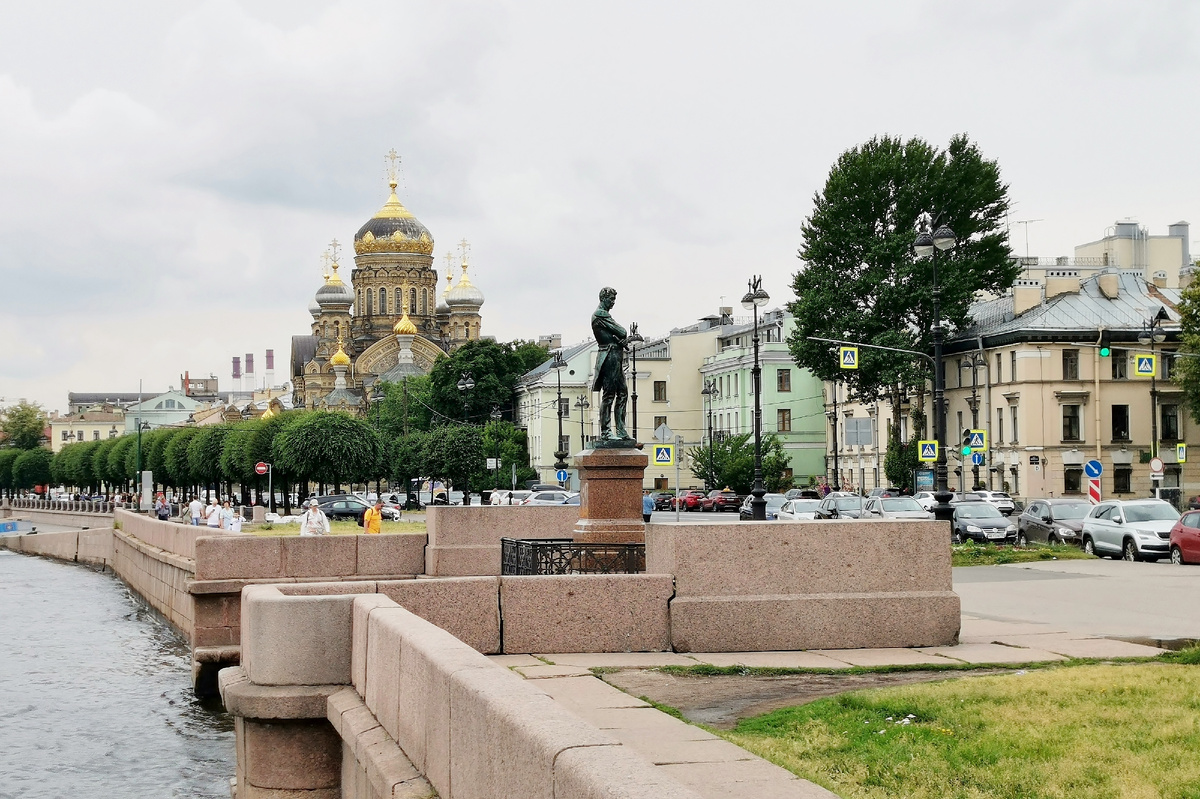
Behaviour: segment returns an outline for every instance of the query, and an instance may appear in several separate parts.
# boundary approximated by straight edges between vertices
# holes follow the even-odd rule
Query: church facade
[[[448,254],[445,287],[439,292],[439,274],[433,266],[434,240],[427,228],[399,201],[394,173],[389,182],[391,193],[383,207],[359,229],[354,238],[354,264],[348,285],[340,274],[335,240],[331,268],[308,307],[312,317],[311,334],[292,338],[291,362],[295,407],[336,409],[365,414],[374,385],[381,381],[396,382],[410,375],[427,374],[437,358],[480,336],[483,295],[469,280],[466,242],[462,246],[459,280],[454,282],[454,258]]]

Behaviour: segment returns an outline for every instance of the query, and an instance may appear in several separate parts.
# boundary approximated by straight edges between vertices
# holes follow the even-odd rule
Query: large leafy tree
[[[487,424],[483,431],[483,443],[485,458],[499,458],[500,464],[498,470],[485,472],[481,477],[480,488],[510,488],[513,481],[513,465],[516,466],[516,485],[523,485],[525,481],[537,478],[537,472],[529,466],[528,440],[526,431],[507,421],[493,420]]]
[[[1175,362],[1172,380],[1183,389],[1184,400],[1194,421],[1200,423],[1200,282],[1194,282],[1181,292],[1181,299],[1176,307],[1180,315],[1181,340],[1178,352],[1189,357],[1178,357]]]
[[[405,487],[406,497],[413,480],[430,474],[425,462],[428,433],[423,431],[412,431],[407,434],[398,436],[390,441],[386,455],[389,466],[388,476],[392,481]]]
[[[842,154],[829,172],[825,186],[814,198],[814,209],[802,226],[801,268],[792,282],[797,298],[790,306],[797,323],[788,342],[795,361],[824,380],[843,379],[859,398],[897,401],[903,389],[922,385],[932,375],[922,361],[905,354],[862,349],[857,370],[840,370],[833,345],[809,340],[810,335],[920,351],[930,350],[934,291],[933,260],[916,258],[912,247],[925,213],[935,227],[947,225],[955,232],[957,247],[936,257],[941,316],[949,332],[969,325],[969,306],[978,291],[1002,292],[1013,284],[1020,270],[1010,257],[1004,218],[1010,202],[996,162],[985,158],[974,143],[959,134],[942,151],[919,139],[875,138]]]
[[[47,424],[46,414],[39,405],[23,401],[0,412],[0,431],[5,432],[8,445],[19,449],[28,450],[39,446]]]
[[[430,430],[433,415],[432,406],[432,384],[429,375],[415,375],[399,382],[382,382],[379,386],[383,393],[383,398],[375,402],[369,412],[371,420],[386,438],[391,439],[410,433]]]
[[[167,482],[171,485],[182,489],[194,486],[199,481],[192,473],[190,468],[188,454],[191,441],[199,432],[199,428],[188,427],[178,429],[173,432],[170,439],[164,448],[163,459],[167,474]]]
[[[486,469],[482,428],[472,425],[446,424],[432,429],[426,437],[424,459],[430,477],[447,481],[457,490],[462,490],[469,498],[469,491]]]
[[[17,458],[22,454],[23,450],[12,448],[0,449],[0,493],[6,493],[11,497],[16,486],[13,479],[13,465]]]
[[[187,455],[188,469],[194,480],[204,487],[218,486],[224,476],[221,469],[221,455],[224,442],[230,430],[230,426],[225,423],[198,428],[188,445]]]
[[[22,489],[28,489],[38,485],[48,485],[52,476],[51,466],[53,455],[50,450],[40,447],[36,447],[21,452],[12,464],[12,478],[15,488]]]
[[[318,411],[304,414],[285,426],[274,438],[272,446],[276,463],[299,478],[337,485],[346,482],[364,481],[375,478],[380,472],[383,462],[383,449],[382,440],[369,423],[345,413],[333,411]]]
[[[750,433],[720,437],[705,446],[692,449],[690,453],[692,475],[709,486],[711,473],[717,484],[711,488],[729,488],[741,494],[748,494],[753,485],[754,465],[754,444]],[[775,492],[791,487],[791,480],[785,477],[788,460],[780,442],[774,435],[766,435],[762,441],[762,463],[764,484],[768,491]]]
[[[431,405],[435,413],[435,425],[441,420],[469,421],[480,425],[486,421],[493,410],[498,409],[510,419],[517,381],[529,370],[549,357],[547,349],[527,342],[503,343],[482,339],[469,342],[434,364],[429,375],[431,386]],[[458,382],[469,374],[475,386],[465,391],[458,389]]]

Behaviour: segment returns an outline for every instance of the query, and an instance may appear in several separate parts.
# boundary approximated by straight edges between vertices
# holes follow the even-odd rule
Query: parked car
[[[925,510],[913,497],[889,496],[877,495],[866,500],[863,513],[863,518],[898,519],[915,519],[926,520],[934,518],[932,512]]]
[[[576,493],[571,493],[565,498],[561,504],[566,505],[575,505],[577,506],[581,504],[580,494]]]
[[[970,493],[982,498],[985,501],[994,506],[1004,514],[1011,514],[1015,509],[1015,505],[1010,495],[1004,492],[996,491],[977,490]]]
[[[794,498],[786,501],[781,507],[777,515],[777,520],[784,521],[814,520],[816,511],[820,503],[820,499],[802,498]]]
[[[926,510],[930,512],[937,503],[937,502],[933,492],[923,491],[915,494],[912,498],[916,501]]]
[[[534,491],[520,503],[523,505],[528,506],[537,506],[558,505],[562,504],[573,493],[561,489],[551,490]]]
[[[679,507],[681,511],[696,511],[701,510],[702,502],[706,495],[702,490],[688,490],[680,493],[678,499]],[[676,500],[673,497],[669,505],[669,509],[674,509]]]
[[[369,506],[361,499],[352,495],[332,495],[324,497],[316,497],[320,509],[331,521],[344,520],[358,520]]]
[[[1133,561],[1147,560],[1155,561],[1170,554],[1170,531],[1181,515],[1169,503],[1158,499],[1116,500],[1103,502],[1095,506],[1084,520],[1082,528],[1082,543],[1084,551],[1092,554]]]
[[[1003,515],[999,510],[989,503],[977,499],[973,501],[965,501],[956,505],[954,509],[952,532],[952,543],[959,543],[966,539],[971,539],[983,542],[1015,542],[1018,530],[1017,524]]]
[[[1080,543],[1083,521],[1093,506],[1089,502],[1081,500],[1066,498],[1032,499],[1017,519],[1018,527],[1017,545],[1025,546],[1030,542],[1051,544],[1066,543],[1078,545]]]
[[[675,497],[675,493],[668,491],[659,491],[652,494],[655,510],[660,511],[665,511],[672,508],[672,502]]]
[[[868,492],[867,498],[878,497],[898,497],[902,495],[901,489],[896,487],[877,487]]]
[[[1170,546],[1170,554],[1172,563],[1179,565],[1200,563],[1200,510],[1185,512],[1171,529],[1169,542]]]
[[[850,493],[834,493],[826,496],[820,503],[815,512],[815,519],[861,518],[863,511],[863,499],[857,495]]]
[[[793,488],[785,492],[784,496],[788,499],[808,499],[821,500],[820,493],[813,489],[807,489]]]
[[[705,512],[732,511],[737,513],[744,498],[726,487],[725,489],[713,489],[701,502],[701,510]]]
[[[763,496],[766,503],[766,520],[772,521],[777,519],[779,511],[783,504],[787,501],[785,495],[776,493],[768,493]],[[752,520],[753,512],[751,504],[754,498],[752,494],[745,498],[739,509],[739,520]]]
[[[316,498],[321,508],[331,520],[336,518],[341,519],[351,518],[356,519],[361,515],[362,510],[375,504],[356,494],[334,494]],[[339,506],[337,516],[331,514],[325,505],[342,500],[352,500],[359,509],[357,515],[347,515],[344,511],[345,509]],[[384,519],[393,521],[400,520],[402,513],[398,507],[388,504],[385,496],[385,503],[381,513]]]

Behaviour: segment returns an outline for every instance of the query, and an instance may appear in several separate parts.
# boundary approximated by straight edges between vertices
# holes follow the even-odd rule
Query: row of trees
[[[485,452],[500,452],[512,462],[524,455],[523,479],[528,472],[525,433],[504,420],[491,420],[484,426],[448,422],[391,437],[370,421],[339,412],[315,411],[288,411],[269,418],[202,427],[160,428],[141,435],[141,467],[153,473],[156,486],[194,495],[208,489],[229,496],[240,491],[243,503],[250,503],[250,490],[265,491],[268,478],[255,472],[257,462],[271,463],[273,485],[285,496],[285,510],[290,510],[290,490],[313,483],[340,491],[342,486],[389,480],[407,488],[415,478],[433,478],[463,489],[482,490],[507,481],[485,470]],[[42,448],[29,451],[8,467],[10,450],[0,452],[0,487],[10,491],[50,482],[89,491],[125,491],[134,484],[138,459],[138,435],[129,434],[115,438],[70,444],[54,455]]]

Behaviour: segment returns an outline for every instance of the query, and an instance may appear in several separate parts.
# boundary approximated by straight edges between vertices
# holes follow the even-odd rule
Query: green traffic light
[[[1111,355],[1111,351],[1109,347],[1100,347],[1099,353],[1101,357],[1108,357]]]
[[[972,448],[969,446],[963,446],[960,453],[964,456],[970,456],[972,453]]]

